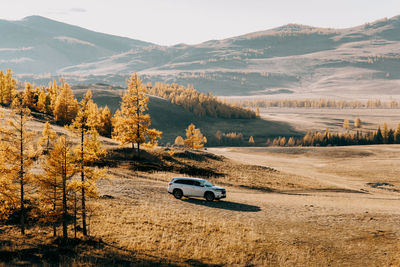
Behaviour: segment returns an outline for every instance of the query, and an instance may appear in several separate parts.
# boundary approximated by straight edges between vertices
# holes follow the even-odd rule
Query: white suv
[[[218,200],[226,197],[226,191],[224,188],[215,186],[209,182],[203,179],[198,178],[180,177],[175,177],[169,182],[168,191],[169,193],[174,195],[175,198],[179,199],[183,197],[183,196],[188,197],[204,197],[208,201],[213,201],[214,199]]]

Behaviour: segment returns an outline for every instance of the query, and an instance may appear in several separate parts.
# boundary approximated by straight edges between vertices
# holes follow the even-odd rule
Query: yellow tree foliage
[[[286,138],[284,137],[280,137],[279,141],[279,145],[281,146],[285,146],[286,144]]]
[[[9,164],[10,159],[9,154],[10,149],[10,145],[7,141],[10,133],[9,131],[5,129],[4,125],[1,125],[0,132],[1,136],[0,143],[0,203],[0,221],[8,218],[12,212],[16,210],[18,205],[18,184],[15,183],[15,177],[18,173],[16,168]],[[1,114],[1,122],[3,122],[3,114]]]
[[[67,124],[71,123],[74,118],[75,118],[78,111],[79,106],[77,101],[74,97],[73,93],[70,87],[67,83],[63,83],[60,94],[55,98],[54,108],[53,113],[56,120],[57,121],[63,124]],[[56,92],[58,87],[59,86],[55,85],[56,90]],[[53,100],[54,98],[56,96],[53,96]]]
[[[207,142],[207,140],[203,135],[200,130],[200,129],[195,128],[195,124],[191,123],[186,130],[186,138],[184,141],[184,145],[189,148],[191,149],[195,149],[195,150],[203,148],[205,143]]]
[[[362,123],[360,118],[358,116],[354,121],[354,127],[357,128],[361,128],[361,123]]]
[[[385,122],[383,125],[382,130],[382,135],[384,144],[385,143],[387,143],[389,134],[389,131],[387,123]]]
[[[22,104],[23,106],[32,110],[35,106],[34,99],[34,95],[35,95],[33,87],[29,82],[25,83],[25,89],[23,93],[23,99]]]
[[[63,177],[60,171],[65,162],[60,162],[60,155],[56,153],[55,154],[53,149],[46,158],[44,163],[42,163],[43,175],[38,175],[35,181],[38,187],[39,200],[40,204],[39,208],[41,212],[40,221],[43,223],[49,224],[49,223],[53,225],[53,236],[57,236],[57,224],[62,222],[62,213],[63,215],[62,203]],[[53,156],[55,158],[50,158]]]
[[[4,104],[3,101],[4,103],[4,99],[5,83],[5,76],[3,70],[0,70],[0,104]]]
[[[252,119],[256,117],[256,113],[248,109],[241,108],[237,105],[231,105],[221,100],[209,93],[205,94],[199,92],[190,86],[186,87],[176,84],[172,84],[156,83],[155,86],[148,85],[149,93],[163,98],[192,112],[197,116],[207,116],[225,118],[235,118]]]
[[[291,137],[288,139],[287,146],[291,146],[289,147],[295,146],[295,141],[293,137]]]
[[[54,113],[56,101],[61,92],[62,88],[63,87],[58,86],[57,82],[55,80],[52,82],[50,82],[48,89],[48,98],[50,103],[49,107],[49,111],[52,113]],[[63,84],[64,82],[61,78],[61,83]]]
[[[250,136],[249,140],[247,141],[251,144],[255,144],[253,136]]]
[[[46,152],[44,153],[46,154],[48,153],[51,147],[52,143],[57,137],[57,136],[56,132],[51,129],[51,126],[49,122],[46,122],[43,127],[42,135],[39,141],[39,145],[43,146],[42,147],[42,151]]]
[[[25,223],[26,219],[25,202],[26,197],[25,192],[25,185],[30,182],[34,176],[31,171],[34,162],[34,158],[40,153],[40,149],[35,145],[34,140],[35,133],[29,130],[28,123],[30,120],[30,111],[22,106],[22,99],[17,97],[14,100],[12,105],[14,109],[7,123],[9,128],[9,130],[2,139],[8,142],[7,163],[10,168],[10,172],[14,174],[14,182],[19,185],[20,218],[21,233],[25,234]]]
[[[98,131],[100,135],[108,137],[111,137],[112,129],[112,115],[110,110],[107,105],[103,108],[100,108],[99,113],[100,119],[99,117],[100,123],[100,124],[98,128]]]
[[[91,168],[87,166],[100,158],[99,157],[105,154],[105,150],[101,146],[96,128],[100,125],[97,106],[92,100],[92,94],[89,89],[79,104],[79,110],[76,117],[68,128],[73,132],[79,136],[80,144],[74,148],[75,156],[75,160],[80,169],[81,179],[79,187],[81,195],[82,219],[82,229],[85,236],[87,235],[86,218],[86,191],[90,189],[89,184],[94,184],[89,180],[92,179],[97,180],[99,176],[97,172],[93,172]]]
[[[58,221],[62,221],[63,236],[64,240],[68,238],[68,233],[67,229],[68,225],[68,196],[71,192],[71,180],[79,170],[76,166],[71,144],[65,136],[60,136],[56,142],[53,149],[47,156],[43,167],[45,174],[44,176],[37,180],[40,186],[41,198],[40,198],[43,207],[48,209],[48,215],[47,220],[54,223]]]
[[[106,152],[101,145],[99,139],[99,135],[96,130],[92,128],[84,135],[86,136],[84,141],[83,146],[79,145],[75,146],[74,151],[74,156],[75,162],[79,171],[81,175],[79,180],[74,180],[71,186],[73,186],[75,192],[79,192],[81,199],[82,228],[83,235],[87,236],[86,211],[86,198],[97,198],[97,180],[104,177],[105,174],[103,170],[100,170],[92,166],[94,162],[98,160],[106,154]]]
[[[157,144],[157,138],[161,137],[162,132],[154,129],[149,129],[151,122],[149,114],[144,114],[148,109],[147,104],[149,100],[148,96],[146,94],[146,90],[137,74],[133,74],[130,78],[127,91],[124,94],[122,98],[121,108],[116,113],[114,119],[114,128],[112,137],[123,144],[132,144],[132,149],[136,143],[137,150],[137,154],[140,155],[140,144],[146,143],[146,146],[152,147]]]
[[[36,105],[36,109],[37,111],[42,113],[46,113],[48,109],[48,106],[47,95],[44,89],[43,88],[39,91],[38,98]]]
[[[12,77],[12,71],[8,68],[6,72],[4,75],[3,71],[0,71],[0,104],[8,106],[11,104],[14,98],[17,94],[16,87],[17,89],[17,84],[16,80]]]
[[[175,140],[174,144],[178,146],[184,146],[184,138],[183,140],[182,136],[177,136]]]
[[[348,119],[344,119],[343,124],[343,129],[349,130],[348,129],[350,128]]]

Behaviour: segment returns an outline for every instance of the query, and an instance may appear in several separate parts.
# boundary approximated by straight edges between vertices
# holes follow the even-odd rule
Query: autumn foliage
[[[232,105],[222,101],[210,93],[205,94],[199,92],[190,86],[186,87],[176,84],[171,84],[157,83],[153,86],[148,86],[148,92],[150,94],[164,98],[168,100],[172,103],[183,107],[192,112],[197,116],[202,117],[206,116],[222,118],[230,118],[251,119],[256,118],[256,113],[249,109],[241,108],[236,105]]]
[[[184,145],[188,148],[196,150],[199,149],[203,148],[205,143],[207,143],[207,141],[206,137],[204,137],[200,130],[201,129],[196,128],[194,124],[192,123],[191,123],[186,130],[186,138],[184,141]]]
[[[150,115],[146,113],[148,109],[147,104],[149,100],[148,96],[146,94],[146,88],[142,83],[141,79],[135,74],[133,74],[128,82],[128,88],[122,98],[121,108],[115,113],[114,121],[113,138],[123,144],[131,144],[133,149],[135,143],[138,156],[140,152],[140,145],[143,144],[148,147],[153,147],[157,144],[157,140],[161,135],[163,133],[154,129],[150,129],[151,121]]]

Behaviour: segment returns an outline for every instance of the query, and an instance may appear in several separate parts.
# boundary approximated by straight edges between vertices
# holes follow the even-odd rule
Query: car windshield
[[[209,183],[211,182],[205,181],[201,183],[206,187],[213,187],[213,184]]]

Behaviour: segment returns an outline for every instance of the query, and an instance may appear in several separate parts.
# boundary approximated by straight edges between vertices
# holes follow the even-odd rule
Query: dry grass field
[[[6,265],[20,265],[127,266],[131,265],[150,266],[222,266],[400,266],[400,180],[399,175],[400,145],[388,145],[345,147],[328,147],[210,148],[204,152],[158,149],[144,153],[140,160],[132,162],[128,148],[118,148],[114,142],[108,139],[102,139],[109,151],[109,156],[104,163],[108,165],[107,178],[98,183],[100,198],[89,201],[89,233],[92,238],[73,240],[66,246],[59,246],[59,240],[51,237],[52,229],[32,225],[26,237],[20,236],[17,226],[10,225],[0,225],[0,260]],[[227,188],[228,197],[221,201],[207,202],[201,199],[187,199],[177,200],[167,193],[167,183],[173,176],[204,176],[214,183]],[[31,127],[39,131],[41,126],[35,121]],[[65,131],[61,128],[56,128],[60,133]]]

